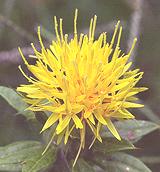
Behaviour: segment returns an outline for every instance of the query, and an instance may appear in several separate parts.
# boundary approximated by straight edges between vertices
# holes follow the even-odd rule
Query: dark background
[[[138,37],[138,43],[136,48],[132,57],[135,67],[139,68],[144,72],[144,76],[140,84],[149,88],[147,92],[141,94],[140,97],[146,107],[140,111],[136,111],[137,119],[148,119],[153,121],[159,123],[160,113],[160,108],[159,104],[160,100],[160,33],[160,0],[78,0],[0,0],[0,85],[16,88],[21,83],[25,83],[25,80],[17,68],[22,62],[16,47],[21,46],[25,55],[32,54],[30,43],[33,42],[38,46],[37,35],[37,26],[40,25],[43,31],[42,36],[46,42],[46,47],[54,37],[53,16],[62,17],[64,24],[64,31],[67,33],[72,33],[73,29],[73,20],[75,7],[79,9],[78,24],[79,33],[84,31],[85,33],[88,28],[90,19],[95,13],[98,17],[98,19],[96,35],[104,31],[108,32],[108,37],[112,34],[116,20],[121,20],[123,27],[123,34],[121,44],[121,49],[126,52],[129,48],[132,40],[134,37]],[[32,128],[22,116],[16,114],[16,112],[2,99],[0,99],[0,144],[1,146],[17,140],[31,139],[37,137],[36,130]],[[153,172],[160,172],[160,135],[158,130],[143,139],[137,146],[142,148],[136,152],[136,156],[157,156],[159,163],[152,164],[148,164],[153,170]]]

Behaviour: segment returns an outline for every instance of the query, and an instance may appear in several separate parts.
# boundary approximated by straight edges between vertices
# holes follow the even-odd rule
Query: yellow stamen
[[[18,49],[23,60],[26,66],[27,65],[28,66],[29,65],[25,57],[24,56],[20,47],[18,47]]]
[[[119,27],[120,21],[118,21],[115,27],[114,33],[111,41],[111,47],[114,43],[114,41]]]
[[[92,34],[93,21],[93,17],[90,21],[89,34],[89,40],[91,40]]]
[[[97,19],[97,18],[96,14],[94,17],[93,24],[92,32],[91,39],[94,40],[95,31]]]
[[[63,33],[63,22],[61,21],[63,21],[60,17],[60,30],[61,40],[63,41],[64,40]]]
[[[132,46],[128,54],[129,57],[131,54],[132,53],[137,41],[137,39],[136,37],[133,41]]]
[[[18,66],[19,69],[23,75],[29,82],[33,82],[24,72],[21,67],[22,66]]]
[[[56,37],[58,41],[59,43],[60,41],[60,37],[58,31],[58,25],[56,16],[54,16],[55,29]]]
[[[45,149],[42,153],[43,156],[47,151],[51,144],[56,134],[56,132],[54,131],[50,140]]]
[[[85,128],[81,129],[80,130],[81,141],[80,146],[77,153],[76,157],[74,161],[73,166],[74,167],[76,163],[81,152],[82,148],[84,144],[85,134]]]
[[[38,35],[39,41],[42,48],[42,49],[46,50],[45,49],[42,39],[40,31],[40,26],[38,26],[38,33],[37,31]]]
[[[75,10],[74,25],[74,35],[77,36],[77,21],[78,13],[78,9]]]
[[[122,27],[121,25],[119,32],[117,44],[116,46],[119,47],[121,38],[122,32]]]

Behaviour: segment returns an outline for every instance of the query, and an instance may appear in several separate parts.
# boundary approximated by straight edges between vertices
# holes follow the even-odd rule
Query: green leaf
[[[143,136],[148,134],[153,131],[159,128],[160,128],[160,126],[154,123],[149,121],[137,120],[126,120],[124,121],[119,121],[114,123],[115,126],[117,130],[120,134],[123,139],[128,140],[133,142],[139,139]],[[105,129],[107,128],[103,128],[101,134],[102,138],[111,137],[113,137],[112,136],[108,130]]]
[[[123,139],[120,141],[114,138],[108,138],[104,140],[103,139],[103,143],[96,142],[93,146],[93,148],[95,151],[106,152],[104,153],[116,152],[124,150],[128,150],[135,149],[134,145],[128,141],[127,140],[123,140]]]
[[[156,115],[151,108],[149,108],[151,107],[146,104],[145,103],[145,102],[141,101],[143,100],[139,100],[141,104],[144,104],[144,107],[145,108],[139,108],[138,110],[144,114],[149,120],[154,122],[158,124],[160,124],[160,118],[157,113]]]
[[[0,148],[0,171],[11,171],[11,169],[13,169],[12,171],[20,171],[22,170],[24,172],[38,172],[39,170],[43,170],[49,167],[49,166],[55,162],[56,158],[56,148],[50,147],[47,152],[43,155],[42,154],[43,150],[44,152],[44,147],[40,142],[34,141],[19,141]]]
[[[28,106],[22,99],[22,97],[16,93],[13,89],[7,87],[1,86],[0,87],[0,96],[2,96],[13,108],[17,110],[17,112],[23,115],[29,120],[31,119],[35,119],[35,114],[31,111],[25,110]]]
[[[39,142],[35,141],[18,141],[20,142],[16,142],[3,147],[0,147],[0,171],[11,171],[9,170],[13,169],[13,171],[18,171],[22,168],[22,164],[24,160],[33,155],[38,151],[40,150],[42,146],[41,145]]]
[[[94,161],[95,164],[101,167],[104,171],[109,172],[142,172],[151,172],[151,170],[142,162],[138,159],[130,155],[123,153],[118,152],[118,153],[111,154],[110,156],[99,155],[95,156],[93,161]]]
[[[95,172],[94,168],[90,165],[84,160],[82,159],[78,159],[78,160],[75,166],[72,171],[73,172]]]
[[[50,147],[47,152],[43,155],[42,154],[42,153],[44,149],[43,149],[35,154],[33,154],[35,155],[29,158],[25,161],[24,161],[22,169],[22,172],[38,172],[40,170],[44,170],[46,169],[53,164],[56,160],[56,152],[57,152],[55,148],[51,147]]]
[[[21,164],[13,163],[9,163],[1,165],[0,166],[0,171],[5,172],[3,171],[7,171],[11,172],[12,169],[12,172],[16,172],[19,171],[17,172],[21,171],[22,167],[22,165]]]
[[[19,151],[23,151],[25,149],[36,147],[40,147],[41,145],[41,143],[37,141],[17,141],[19,142],[15,142],[6,146],[1,146],[0,149],[0,158],[8,156],[9,154],[13,154],[15,151],[15,153]]]

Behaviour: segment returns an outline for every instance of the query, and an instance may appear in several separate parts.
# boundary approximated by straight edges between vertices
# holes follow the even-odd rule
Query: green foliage
[[[130,155],[123,153],[118,152],[110,155],[99,155],[94,157],[93,161],[105,171],[103,172],[122,172],[126,171],[133,172],[151,172],[149,168],[142,162],[138,159]]]
[[[123,140],[123,139],[120,141],[114,138],[105,138],[107,139],[103,140],[103,143],[97,142],[93,145],[93,147],[95,150],[96,151],[108,153],[120,151],[125,150],[135,149],[134,145],[128,141],[127,140]]]
[[[54,163],[54,162],[56,158],[56,149],[52,147],[43,155],[42,154],[43,150],[44,152],[44,148],[43,146],[40,142],[34,141],[19,141],[0,148],[0,171],[20,171],[22,170],[24,172],[36,172],[40,170],[45,169]]]
[[[11,171],[9,170],[13,169],[13,171],[19,171],[22,167],[22,162],[24,162],[24,160],[31,156],[38,151],[41,147],[40,143],[35,141],[26,141],[22,142],[16,142],[3,147],[0,147],[0,170],[5,171]]]
[[[40,170],[43,170],[47,168],[51,165],[54,164],[54,163],[56,159],[56,149],[52,147],[49,148],[47,152],[43,155],[42,154],[43,149],[40,149],[42,150],[38,152],[38,151],[34,154],[35,155],[28,158],[27,159],[24,163],[22,170],[22,172],[36,172]]]
[[[26,110],[26,109],[28,106],[22,99],[22,97],[16,93],[13,89],[7,87],[1,86],[0,87],[0,96],[2,96],[13,108],[17,110],[17,112],[25,116],[28,120],[36,118],[35,117],[35,116],[33,112],[31,111]]]

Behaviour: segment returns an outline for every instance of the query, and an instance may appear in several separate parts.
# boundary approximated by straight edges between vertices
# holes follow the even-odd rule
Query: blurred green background
[[[26,55],[31,54],[30,43],[33,42],[38,46],[37,33],[37,26],[40,25],[43,33],[42,36],[46,42],[46,47],[54,37],[53,16],[62,17],[64,22],[64,29],[65,33],[72,33],[73,29],[73,20],[75,7],[79,9],[78,26],[79,31],[85,32],[89,25],[90,18],[95,14],[98,16],[97,30],[96,35],[104,31],[108,32],[108,36],[112,34],[116,21],[121,20],[123,27],[123,36],[121,44],[121,49],[126,52],[127,51],[131,41],[135,36],[138,37],[138,43],[133,56],[134,64],[135,66],[145,72],[140,84],[150,88],[147,92],[141,94],[140,97],[146,107],[140,111],[135,111],[138,119],[149,119],[159,123],[160,113],[160,108],[159,104],[160,100],[160,69],[159,65],[160,61],[160,12],[160,0],[76,0],[0,0],[0,85],[16,88],[21,83],[25,83],[25,80],[17,68],[22,62],[16,47],[21,46]],[[4,145],[17,140],[38,139],[38,131],[21,116],[16,114],[16,113],[4,100],[0,98],[0,145]],[[141,149],[136,151],[136,155],[143,155],[160,156],[160,132],[158,131],[146,136],[138,145]],[[157,164],[148,164],[154,172],[159,172],[160,166],[157,162]]]

